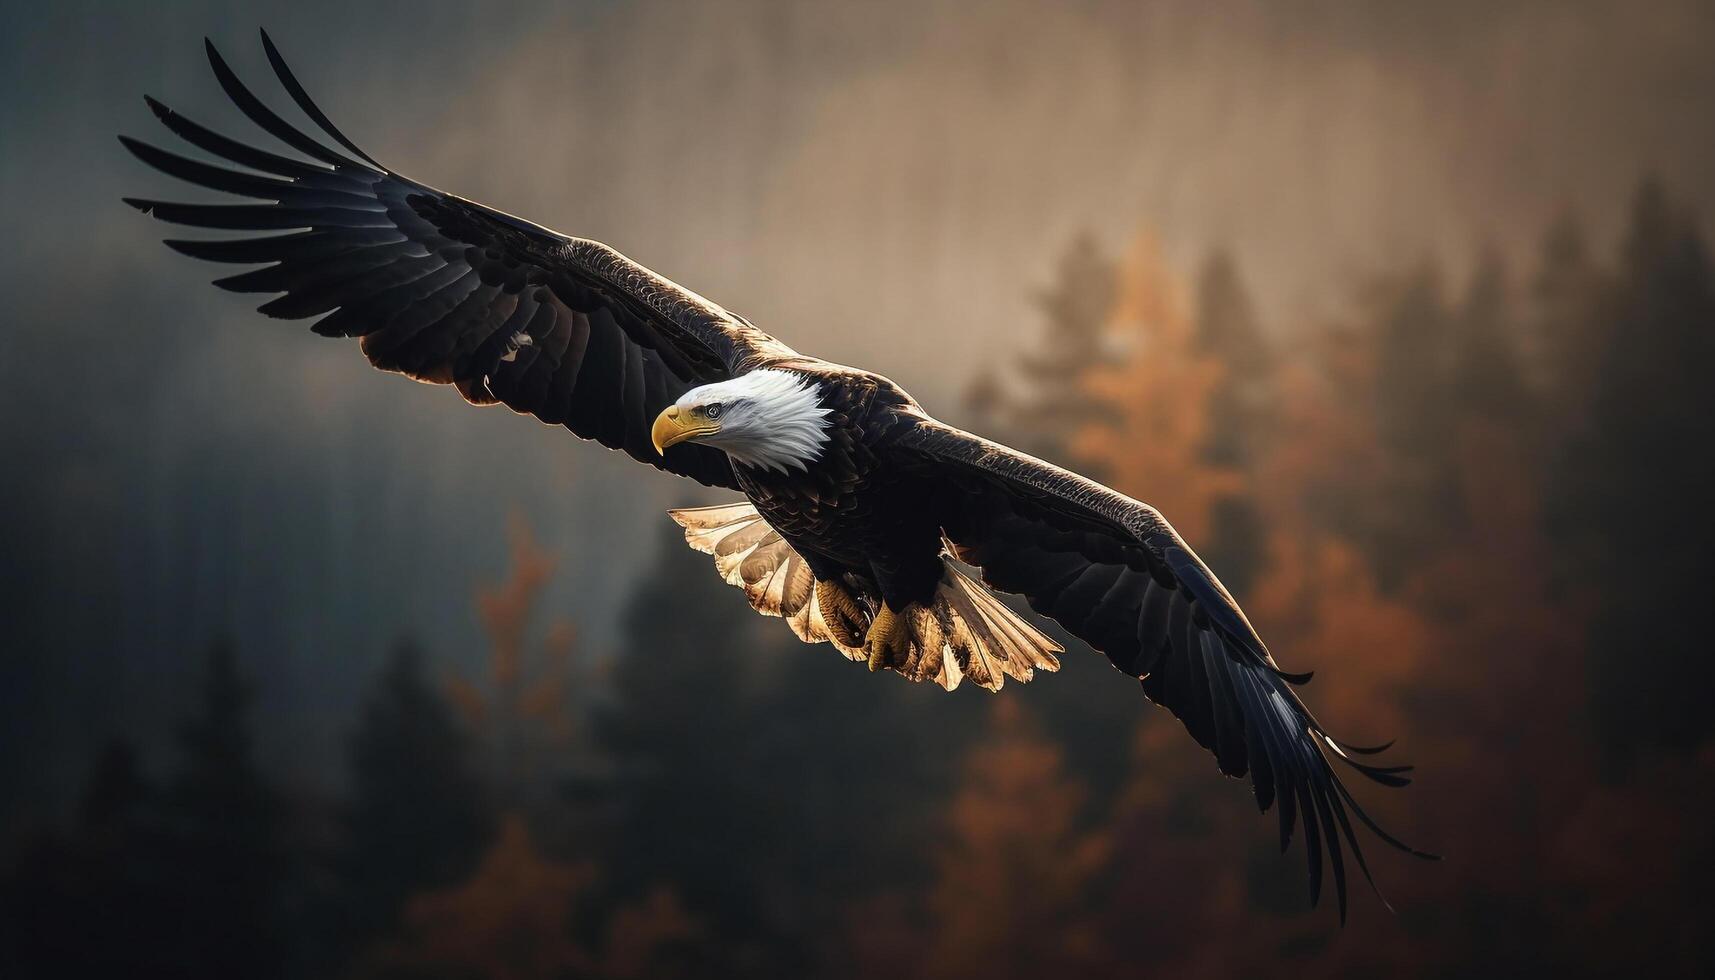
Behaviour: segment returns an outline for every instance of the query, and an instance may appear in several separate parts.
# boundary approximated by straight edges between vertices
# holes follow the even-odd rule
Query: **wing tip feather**
[[[389,169],[358,146],[340,130],[310,96],[293,73],[266,30],[259,27],[259,32],[266,56],[277,79],[300,109],[307,116],[331,138],[365,162],[382,171]]]

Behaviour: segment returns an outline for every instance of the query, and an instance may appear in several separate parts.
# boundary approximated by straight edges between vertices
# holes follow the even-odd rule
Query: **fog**
[[[145,91],[216,129],[249,133],[208,74],[198,42],[210,34],[246,78],[268,78],[254,28],[267,25],[310,90],[358,143],[403,173],[574,234],[604,240],[809,352],[887,373],[950,417],[975,370],[1009,365],[1038,329],[1033,300],[1074,235],[1086,230],[1115,252],[1146,228],[1184,269],[1218,246],[1232,249],[1278,338],[1345,310],[1361,277],[1431,259],[1458,273],[1484,247],[1521,256],[1555,215],[1572,208],[1601,242],[1618,235],[1633,183],[1652,173],[1705,215],[1715,200],[1715,10],[1698,2],[1408,5],[1289,3],[516,4],[280,4],[5,4],[0,38],[0,296],[0,429],[7,475],[0,487],[0,582],[7,637],[0,687],[9,817],[51,808],[106,731],[153,731],[183,706],[192,650],[244,624],[243,659],[264,686],[262,752],[300,780],[316,781],[363,678],[400,631],[421,635],[445,668],[477,647],[471,586],[503,574],[507,515],[521,513],[563,562],[550,600],[597,650],[615,646],[614,605],[634,587],[671,505],[703,493],[503,410],[473,411],[450,392],[373,374],[351,348],[251,314],[247,300],[206,287],[215,274],[158,246],[164,229],[119,205],[120,195],[189,196],[124,154],[112,136],[166,137],[140,102]]]

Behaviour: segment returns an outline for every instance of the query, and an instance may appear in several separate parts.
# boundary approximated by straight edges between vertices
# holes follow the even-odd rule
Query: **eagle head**
[[[783,472],[793,469],[807,470],[809,464],[819,458],[828,439],[829,409],[822,405],[816,381],[804,375],[781,369],[759,369],[725,381],[692,388],[659,414],[652,427],[652,443],[662,456],[670,446],[685,442],[703,443],[726,452],[735,463]]]

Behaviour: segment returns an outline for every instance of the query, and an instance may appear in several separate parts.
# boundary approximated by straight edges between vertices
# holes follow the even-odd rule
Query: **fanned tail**
[[[1026,683],[1036,670],[1057,671],[1063,648],[946,560],[942,578],[929,605],[913,607],[905,613],[910,642],[907,658],[894,669],[913,681],[929,680],[950,691],[966,679],[990,691],[999,690],[1007,677]],[[722,580],[743,590],[753,608],[764,615],[783,617],[798,638],[807,643],[831,642],[848,660],[866,660],[863,649],[842,643],[821,610],[816,579],[807,562],[746,501],[730,504],[671,510],[668,515],[684,529],[687,543],[694,549],[712,555]],[[875,597],[860,596],[873,611]]]
[[[944,559],[943,576],[929,605],[912,607],[906,616],[911,640],[906,662],[894,668],[911,680],[930,680],[951,691],[966,679],[988,691],[998,691],[1008,676],[1022,683],[1031,680],[1036,670],[1055,671],[1059,668],[1058,656],[1064,648],[1035,628],[981,585],[963,574],[950,560]]]

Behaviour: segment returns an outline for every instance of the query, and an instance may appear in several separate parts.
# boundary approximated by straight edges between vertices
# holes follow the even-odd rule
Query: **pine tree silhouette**
[[[180,975],[187,977],[267,977],[281,975],[286,965],[278,923],[286,867],[280,833],[280,799],[255,766],[249,717],[252,692],[238,672],[233,645],[225,640],[214,643],[195,712],[179,729],[180,769],[170,782],[164,801],[169,863],[172,868],[172,917],[175,928],[162,938],[180,962]]]
[[[1372,484],[1363,488],[1363,505],[1346,518],[1344,529],[1363,547],[1385,590],[1396,589],[1438,542],[1437,526],[1446,519],[1445,509],[1457,499],[1457,476],[1451,450],[1456,422],[1450,391],[1458,335],[1455,311],[1450,307],[1442,275],[1433,264],[1425,264],[1403,276],[1383,279],[1370,288],[1375,304],[1359,330],[1364,342],[1374,345],[1374,372],[1366,379],[1368,402],[1353,407],[1373,416],[1380,452]]]
[[[350,944],[391,930],[407,896],[418,891],[447,887],[469,875],[492,835],[493,821],[485,789],[473,767],[473,745],[437,688],[424,676],[423,657],[412,641],[400,641],[372,687],[346,747],[354,790],[343,816],[345,839],[339,867],[345,894],[343,926]]]
[[[476,607],[489,643],[486,672],[476,677],[456,676],[447,686],[447,693],[474,735],[498,810],[524,813],[535,821],[532,830],[550,851],[561,852],[576,833],[573,813],[565,807],[565,786],[589,767],[588,746],[582,715],[574,710],[591,676],[588,663],[580,659],[572,624],[556,618],[538,636],[537,621],[542,597],[556,570],[557,558],[540,547],[527,521],[515,514],[509,521],[510,565],[507,580],[476,589]]]
[[[614,875],[610,905],[639,899],[663,885],[673,885],[693,917],[708,921],[721,941],[701,948],[703,972],[733,972],[778,937],[762,938],[770,923],[760,877],[776,844],[756,831],[765,782],[779,777],[760,766],[762,720],[755,707],[755,672],[791,638],[780,621],[761,621],[737,592],[720,581],[703,557],[686,548],[676,528],[663,529],[658,556],[623,614],[624,649],[612,671],[613,702],[596,727],[597,740],[614,764],[618,810],[608,861]],[[825,649],[791,653],[834,655]]]
[[[926,896],[926,935],[913,963],[899,965],[899,972],[934,977],[1028,978],[1058,975],[1089,975],[1109,963],[1096,926],[1100,902],[1097,880],[1112,851],[1107,835],[1082,827],[1083,788],[1062,771],[1062,749],[1040,732],[1015,698],[995,698],[989,706],[989,721],[963,761],[962,779],[945,812],[945,828],[928,849],[936,877]]]
[[[1531,399],[1520,351],[1520,335],[1512,309],[1505,266],[1496,251],[1484,250],[1477,264],[1455,322],[1455,344],[1451,367],[1451,395],[1460,413],[1510,425],[1521,423],[1529,409]]]
[[[1600,311],[1607,328],[1596,340],[1587,411],[1568,440],[1547,491],[1563,568],[1596,598],[1598,610],[1591,639],[1594,713],[1612,762],[1623,763],[1653,748],[1691,749],[1715,730],[1704,694],[1715,681],[1715,670],[1699,618],[1685,612],[1705,607],[1708,555],[1715,550],[1715,522],[1707,503],[1715,497],[1715,415],[1708,410],[1708,371],[1715,358],[1715,273],[1695,219],[1672,202],[1658,184],[1648,181],[1637,192],[1618,273]]]
[[[1521,345],[1527,376],[1543,400],[1544,437],[1563,440],[1569,424],[1580,415],[1599,370],[1600,338],[1606,335],[1599,309],[1606,284],[1591,255],[1579,222],[1569,211],[1558,216],[1542,238],[1529,292],[1530,312],[1529,328]]]
[[[1113,359],[1107,340],[1114,308],[1119,296],[1118,274],[1112,260],[1103,255],[1094,238],[1085,233],[1076,238],[1059,261],[1056,282],[1036,298],[1045,319],[1041,342],[1036,350],[1019,358],[1018,366],[1023,392],[1011,400],[1008,430],[992,434],[1031,453],[1062,464],[1070,463],[1068,436],[1093,418],[1101,406],[1087,394],[1081,382],[1087,371]]]
[[[167,912],[174,884],[154,810],[156,791],[142,772],[136,752],[128,742],[113,738],[98,755],[79,802],[70,834],[45,834],[26,845],[0,884],[0,975],[28,977],[168,976],[179,967],[176,951],[162,946],[161,937],[175,925]]]
[[[1274,379],[1274,354],[1263,332],[1233,256],[1223,249],[1209,255],[1198,275],[1195,313],[1195,344],[1199,352],[1218,361],[1222,371],[1208,402],[1209,422],[1202,452],[1207,463],[1236,471],[1246,485],[1236,491],[1218,495],[1210,505],[1208,541],[1198,545],[1201,554],[1218,570],[1224,585],[1243,600],[1264,562],[1262,547],[1267,535],[1252,493],[1256,462],[1272,432],[1269,423],[1276,398]]]

